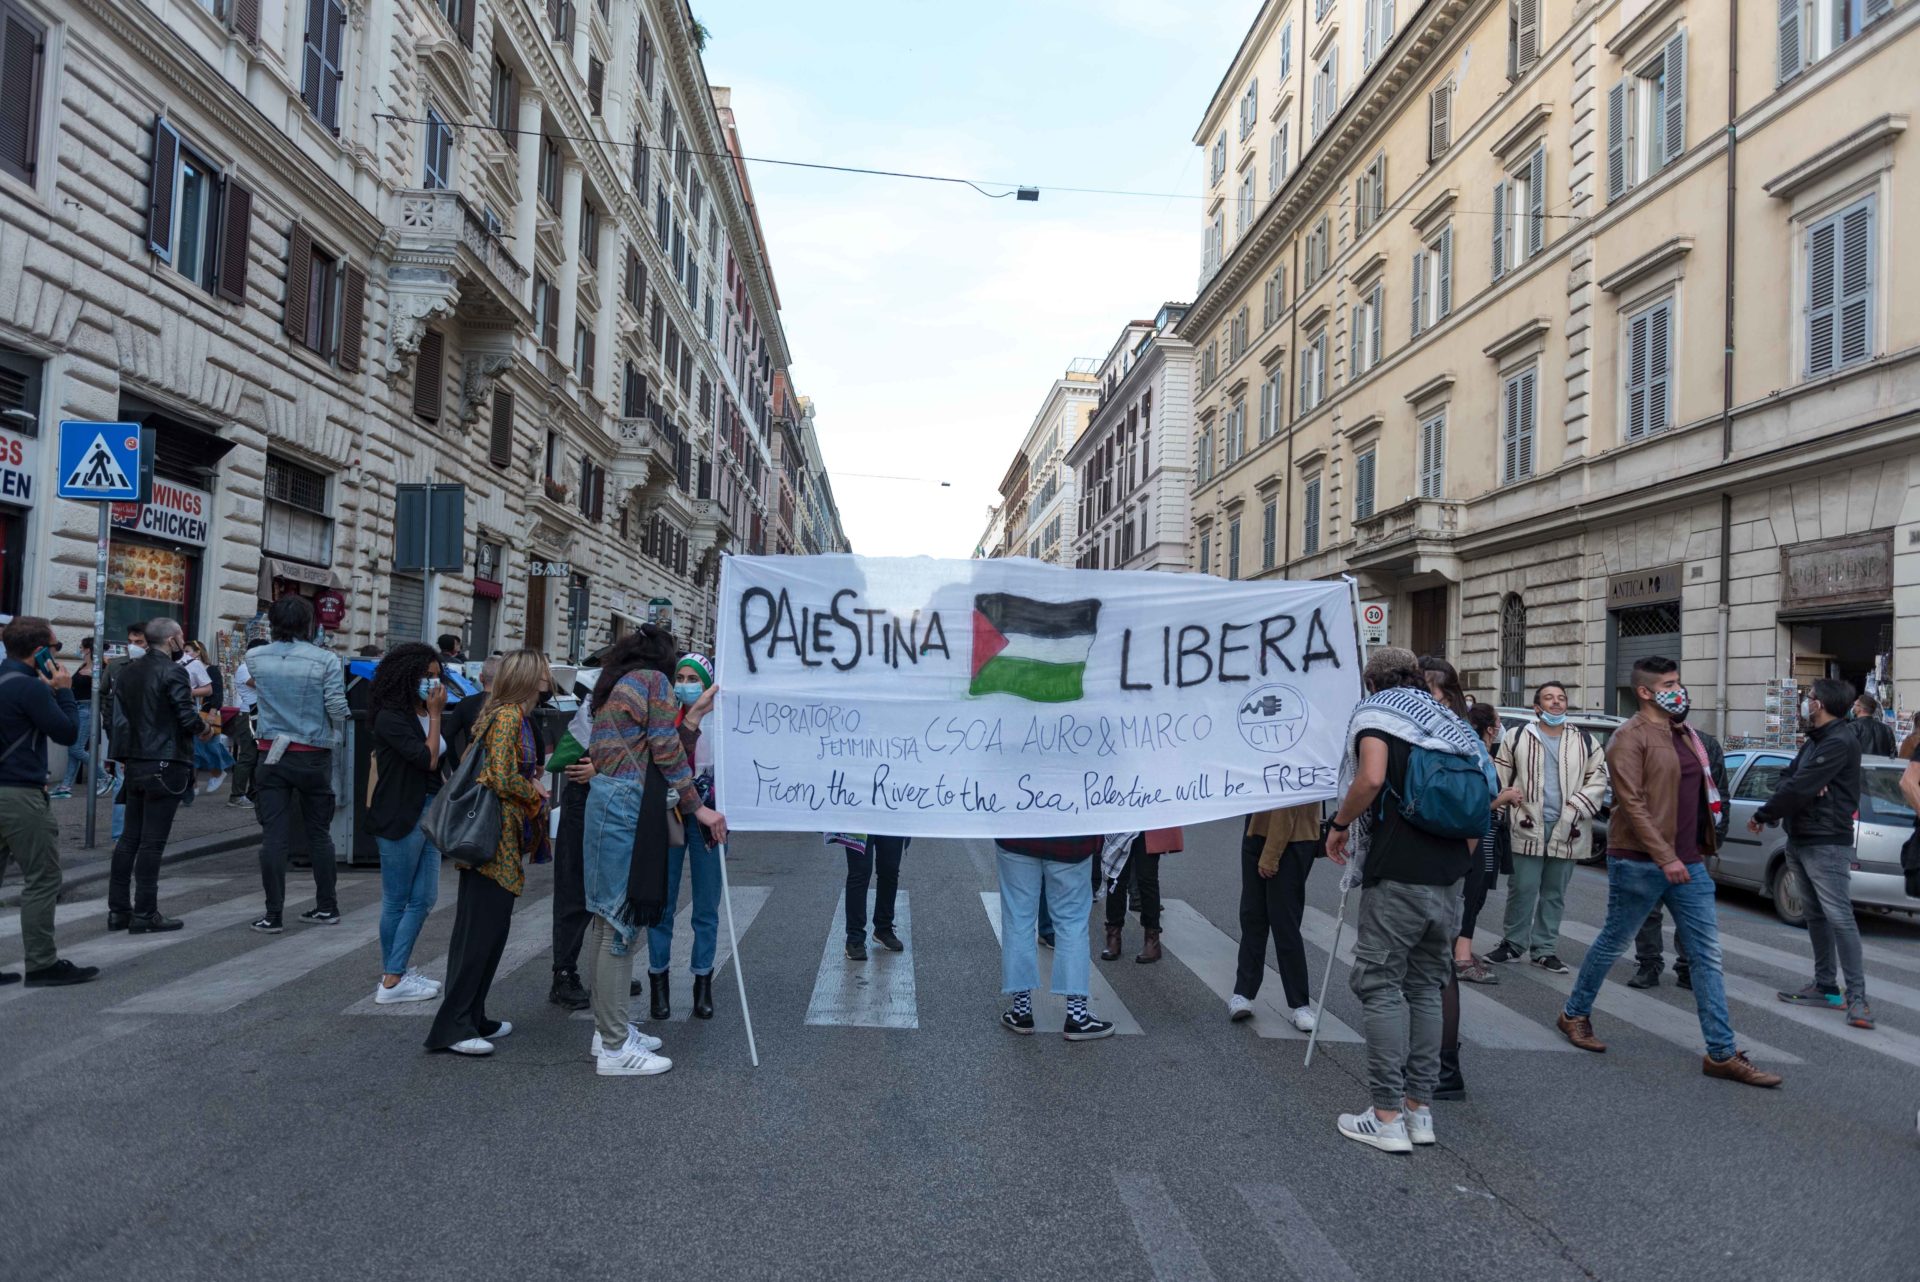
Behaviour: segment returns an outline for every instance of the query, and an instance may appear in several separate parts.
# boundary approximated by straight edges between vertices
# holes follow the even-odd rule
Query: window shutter
[[[474,47],[475,15],[478,0],[461,0],[457,28],[458,36],[463,46],[470,50]]]
[[[1662,148],[1663,164],[1673,163],[1685,150],[1686,31],[1680,30],[1666,43],[1664,59],[1665,89],[1665,113]]]
[[[1520,427],[1517,457],[1520,477],[1532,476],[1534,468],[1534,442],[1536,411],[1537,377],[1535,370],[1529,370],[1520,377]]]
[[[0,95],[0,166],[29,182],[35,178],[38,116],[44,51],[41,31],[10,8],[0,9],[0,86],[5,89]]]
[[[1504,388],[1503,405],[1501,483],[1509,483],[1516,479],[1518,462],[1519,390],[1520,379],[1516,377],[1507,381]]]
[[[1450,224],[1442,229],[1439,243],[1439,262],[1437,288],[1437,305],[1435,311],[1436,320],[1447,317],[1451,311],[1451,290],[1453,259],[1452,239],[1453,235]]]
[[[1648,430],[1647,396],[1648,366],[1648,335],[1653,312],[1649,311],[1632,318],[1628,325],[1626,370],[1627,423],[1626,436],[1629,441],[1640,439]]]
[[[607,474],[604,468],[596,465],[594,472],[594,502],[593,519],[597,522],[604,519],[605,491]]]
[[[598,115],[602,113],[604,82],[604,66],[596,59],[589,62],[588,86],[588,98],[593,115]]]
[[[1540,252],[1544,248],[1546,195],[1545,176],[1546,165],[1544,147],[1536,149],[1531,158],[1528,191],[1529,199],[1527,241],[1527,253],[1529,257]]]
[[[1451,82],[1441,84],[1433,90],[1430,96],[1430,159],[1437,158],[1450,147]]]
[[[260,0],[234,0],[231,17],[232,29],[250,43],[257,45],[259,41],[260,29]]]
[[[1802,52],[1803,46],[1800,23],[1802,0],[1778,0],[1777,43],[1778,79],[1782,83],[1796,75],[1802,70]]]
[[[173,257],[174,207],[180,140],[177,131],[162,117],[156,117],[152,127],[152,161],[149,189],[149,250],[162,261],[172,263]]]
[[[1518,0],[1519,13],[1517,39],[1518,72],[1523,75],[1538,59],[1540,48],[1540,0]]]
[[[1421,424],[1421,471],[1420,490],[1422,498],[1437,499],[1444,497],[1444,415],[1437,415]]]
[[[1831,217],[1809,229],[1806,255],[1807,267],[1807,371],[1809,375],[1823,374],[1834,367],[1834,341],[1837,315],[1835,277],[1839,220]]]
[[[1376,14],[1377,6],[1374,0],[1362,0],[1362,6],[1364,11],[1362,52],[1363,56],[1363,68],[1371,65],[1377,46],[1378,34],[1376,26]]]
[[[1380,360],[1384,352],[1383,339],[1384,285],[1376,285],[1372,292],[1369,319],[1369,344],[1368,363],[1369,367]]]
[[[1360,455],[1356,462],[1356,474],[1355,519],[1364,521],[1373,515],[1375,504],[1376,453],[1371,450]]]
[[[505,468],[511,464],[513,453],[514,425],[514,397],[511,391],[504,389],[497,389],[493,392],[488,447],[488,459],[493,466]]]
[[[322,118],[322,85],[324,65],[322,50],[324,46],[327,15],[327,0],[307,0],[305,29],[302,50],[301,97],[308,110],[318,118]]]
[[[1670,372],[1672,308],[1670,303],[1663,303],[1654,309],[1648,317],[1648,375],[1646,421],[1646,432],[1651,433],[1661,431],[1670,425],[1670,407],[1671,389]]]
[[[359,372],[362,361],[362,331],[364,326],[366,277],[363,270],[353,264],[345,264],[342,270],[341,303],[341,326],[337,362],[339,368],[348,372]]]
[[[1506,208],[1508,185],[1503,181],[1495,184],[1493,192],[1492,249],[1491,254],[1493,279],[1497,280],[1505,273]]]
[[[1376,157],[1373,168],[1371,223],[1378,223],[1384,216],[1387,200],[1385,175],[1386,165],[1386,157],[1383,153]]]
[[[302,224],[295,223],[289,234],[285,304],[283,327],[289,338],[298,343],[308,342],[307,322],[313,242],[311,236]]]
[[[1416,338],[1421,332],[1424,318],[1423,309],[1425,277],[1427,268],[1427,253],[1420,251],[1415,251],[1412,261],[1412,276],[1410,292],[1411,304],[1411,321],[1410,334]]]
[[[413,393],[413,413],[416,418],[426,423],[437,423],[441,417],[444,388],[445,338],[440,331],[429,329],[423,333],[417,353]]]
[[[1884,16],[1892,10],[1894,0],[1866,0],[1865,11],[1865,21],[1870,23]]]
[[[1844,366],[1872,356],[1873,260],[1873,204],[1864,200],[1839,215],[1838,320],[1837,363]]]
[[[1607,142],[1607,191],[1609,201],[1617,199],[1624,193],[1628,185],[1627,162],[1628,157],[1627,114],[1628,80],[1623,77],[1608,91],[1606,109],[1608,137]]]
[[[244,304],[250,251],[252,193],[250,189],[229,178],[225,183],[220,226],[216,292],[222,298],[231,302]]]
[[[1347,376],[1348,383],[1353,382],[1360,375],[1363,353],[1363,319],[1360,305],[1356,304],[1351,311],[1349,334],[1349,360]]]

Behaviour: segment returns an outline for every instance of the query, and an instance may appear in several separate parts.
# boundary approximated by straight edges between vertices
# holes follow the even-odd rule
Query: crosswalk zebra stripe
[[[261,891],[256,887],[246,893],[182,913],[183,927],[174,932],[134,935],[118,933],[101,936],[61,951],[61,957],[78,965],[96,965],[102,967],[102,980],[113,978],[120,965],[148,953],[200,939],[224,930],[243,926],[262,905]],[[46,990],[29,988],[18,984],[0,988],[0,1006]],[[305,905],[313,895],[289,896],[285,909],[290,912]]]
[[[673,1002],[671,1022],[686,1022],[691,1016],[690,994],[687,989],[692,947],[691,904],[676,913],[674,938],[670,955],[669,972],[678,988]],[[744,938],[771,893],[771,888],[763,886],[744,886],[736,884],[731,887],[737,932]],[[721,924],[718,930],[713,974],[716,978],[716,1006],[725,999],[717,981],[733,953],[725,926],[723,908]],[[647,941],[643,931],[629,955],[634,964],[633,974],[644,981],[648,966]],[[648,999],[644,994],[630,1005],[630,1018],[636,1023],[648,1022]],[[583,1010],[571,1016],[576,1020],[592,1020],[591,1010]],[[583,984],[587,980],[583,964]]]
[[[512,973],[537,957],[550,951],[552,945],[551,922],[552,897],[548,896],[524,908],[516,908],[510,932],[495,974],[495,982]],[[345,1015],[407,1016],[424,1017],[433,1015],[438,1009],[438,1003],[432,1000],[381,1005],[377,1002],[371,991],[340,1012]],[[443,981],[448,972],[451,954],[443,953],[421,969],[422,973]]]
[[[380,913],[377,900],[333,926],[306,926],[295,921],[292,913],[285,913],[289,932],[222,962],[132,998],[108,1010],[107,1014],[213,1014],[225,1012],[308,974],[322,966],[377,943]],[[443,893],[430,912],[438,913],[446,909],[457,896]]]
[[[1236,1190],[1247,1204],[1255,1220],[1274,1242],[1296,1282],[1358,1282],[1358,1276],[1315,1223],[1315,1216],[1308,1212],[1286,1186],[1277,1184],[1235,1185]]]
[[[1772,966],[1793,975],[1806,976],[1811,973],[1812,959],[1810,952],[1805,950],[1795,953],[1750,942],[1723,932],[1720,937],[1723,953],[1740,956]],[[1920,1011],[1920,989],[1884,979],[1878,975],[1869,975],[1869,991],[1874,1003],[1885,1003]],[[1670,953],[1672,932],[1667,930],[1663,935],[1663,945]]]
[[[1571,1052],[1574,1048],[1554,1031],[1522,1013],[1510,1009],[1499,1002],[1467,985],[1461,985],[1459,991],[1461,1005],[1460,1032],[1463,1040],[1489,1049],[1558,1052]],[[1336,923],[1332,915],[1308,905],[1302,925],[1303,937],[1324,953],[1332,944]],[[1341,936],[1340,960],[1351,966],[1356,932],[1350,927]]]
[[[1237,978],[1238,944],[1183,900],[1166,900],[1162,906],[1162,945],[1193,973],[1223,1002],[1232,996]],[[1294,1028],[1279,974],[1271,967],[1266,967],[1259,994],[1252,1000],[1255,1011],[1252,1028],[1259,1037],[1305,1041],[1308,1035]],[[1319,1013],[1319,1036],[1321,1041],[1360,1043],[1364,1038],[1329,1012]]]
[[[97,1047],[114,1043],[131,1036],[146,1028],[151,1020],[110,1020],[103,1023],[87,1021],[77,1025],[85,1031],[76,1038],[42,1050],[0,1073],[0,1085],[33,1079],[43,1079],[53,1076],[53,1071],[66,1062]]]
[[[1680,1048],[1700,1054],[1705,1049],[1696,1011],[1669,1003],[1658,997],[1611,982],[1603,982],[1595,998],[1594,1008]],[[1500,976],[1523,975],[1550,988],[1564,997],[1570,994],[1580,968],[1574,966],[1574,974],[1559,977],[1532,965],[1530,961],[1518,961],[1497,968]],[[1775,1064],[1796,1064],[1804,1062],[1797,1056],[1741,1033],[1738,1037],[1741,1047]],[[1589,947],[1600,932],[1582,923],[1562,920],[1561,936]],[[1477,943],[1499,943],[1499,931],[1476,932]],[[1733,997],[1734,981],[1723,973],[1729,998]]]
[[[107,897],[101,897],[59,904],[55,908],[55,927],[95,918],[104,918],[107,912]],[[167,877],[160,883],[163,894],[169,896],[177,892],[195,890],[220,883],[232,879],[216,877]],[[18,938],[23,930],[19,911],[12,911],[0,920],[0,940]],[[171,910],[171,906],[163,901],[163,911]]]
[[[870,940],[867,962],[850,961],[845,954],[846,897],[843,890],[830,923],[826,943],[805,1019],[805,1024],[908,1029],[919,1028],[909,894],[905,890],[897,891],[894,926],[906,949],[898,955]],[[876,891],[868,891],[869,922]]]
[[[1204,1282],[1215,1277],[1181,1213],[1158,1176],[1144,1173],[1115,1172],[1113,1178],[1121,1201],[1128,1214],[1156,1282]]]
[[[1878,1052],[1911,1067],[1920,1067],[1920,1037],[1885,1027],[1869,1030],[1857,1029],[1847,1025],[1840,1011],[1795,1006],[1779,1001],[1776,992],[1754,981],[1740,977],[1727,976],[1725,981],[1729,997],[1764,1009],[1776,1016],[1816,1030],[1841,1041]]]
[[[1089,1005],[1093,1015],[1113,1022],[1117,1035],[1140,1035],[1143,1029],[1096,966],[1089,971]],[[1054,950],[1038,948],[1039,984],[1031,995],[1036,1028],[1063,1027],[1066,1015],[1065,998],[1047,991],[1051,981]],[[982,891],[979,896],[997,941],[1002,938],[1001,902],[998,892]]]

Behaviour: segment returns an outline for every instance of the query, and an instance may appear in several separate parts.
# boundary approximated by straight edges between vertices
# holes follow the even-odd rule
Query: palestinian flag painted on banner
[[[1082,699],[1084,671],[1095,636],[1101,602],[1095,598],[1063,603],[1044,602],[1010,594],[977,594],[973,619],[972,677],[969,692],[973,697],[1002,692],[1035,702],[1060,703]]]

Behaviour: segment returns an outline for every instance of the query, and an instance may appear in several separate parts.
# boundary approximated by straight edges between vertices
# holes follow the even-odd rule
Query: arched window
[[[1518,594],[1510,592],[1504,599],[1501,610],[1499,663],[1500,667],[1500,704],[1504,706],[1523,706],[1525,701],[1526,663],[1526,609]]]

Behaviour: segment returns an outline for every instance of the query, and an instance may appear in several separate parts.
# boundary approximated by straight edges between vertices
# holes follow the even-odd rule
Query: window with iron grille
[[[1501,606],[1499,652],[1500,682],[1500,703],[1507,706],[1521,706],[1525,700],[1527,627],[1525,606],[1518,594],[1510,593],[1505,598]]]

